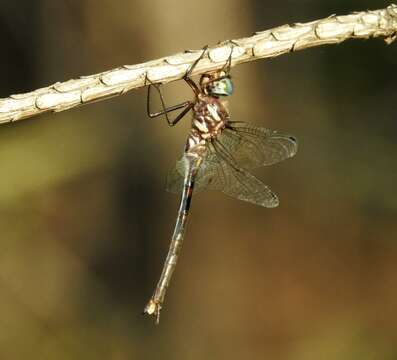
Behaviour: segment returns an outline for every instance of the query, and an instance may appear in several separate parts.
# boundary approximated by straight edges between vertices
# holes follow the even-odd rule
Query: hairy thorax
[[[186,147],[188,151],[197,146],[205,146],[205,142],[219,135],[225,127],[229,118],[229,114],[225,103],[215,97],[204,95],[199,95],[199,98],[193,109],[192,129],[191,129]]]

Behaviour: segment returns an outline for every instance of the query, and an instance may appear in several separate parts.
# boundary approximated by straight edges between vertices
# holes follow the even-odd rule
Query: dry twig
[[[224,42],[208,49],[208,55],[201,60],[192,75],[196,75],[214,70],[222,66],[227,59],[233,46],[232,66],[242,63],[263,58],[269,58],[294,51],[327,44],[337,44],[349,39],[367,39],[373,37],[383,37],[388,44],[395,40],[397,32],[397,5],[392,4],[386,8],[378,10],[358,12],[342,16],[331,15],[327,18],[303,24],[286,25],[256,33],[250,37]],[[136,65],[125,65],[118,68],[94,75],[86,76],[56,84],[27,93],[14,95],[4,99],[0,99],[0,124],[19,120],[49,111],[60,112],[81,105],[111,97],[124,94],[129,91],[145,86],[145,76],[153,83],[166,83],[181,79],[202,51],[198,50],[181,53]]]

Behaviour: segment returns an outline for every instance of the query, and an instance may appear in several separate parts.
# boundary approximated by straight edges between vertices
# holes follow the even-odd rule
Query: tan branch
[[[208,49],[207,53],[197,66],[192,75],[201,74],[222,67],[232,51],[232,66],[242,63],[263,58],[269,58],[294,51],[327,44],[337,44],[349,39],[367,39],[373,37],[383,37],[388,44],[395,40],[397,32],[397,6],[392,4],[385,9],[358,12],[342,16],[331,15],[327,18],[303,24],[286,25],[256,33],[250,37],[224,42]],[[124,94],[131,90],[145,86],[146,75],[151,82],[160,83],[166,83],[181,79],[192,64],[202,54],[200,50],[181,53],[136,65],[125,65],[118,68],[94,75],[86,76],[56,84],[27,93],[14,95],[4,99],[0,99],[0,124],[23,119],[48,111],[60,112],[77,106],[115,96]]]

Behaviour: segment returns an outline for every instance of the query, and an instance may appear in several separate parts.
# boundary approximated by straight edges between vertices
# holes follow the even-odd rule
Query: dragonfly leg
[[[165,105],[164,97],[162,93],[159,85],[152,82],[146,77],[144,82],[151,82],[148,86],[147,99],[147,113],[150,118],[154,118],[163,115],[165,116],[169,126],[174,126],[178,121],[182,119],[193,106],[192,101],[186,101],[182,103],[173,106],[167,107]],[[152,113],[150,109],[151,88],[153,87],[156,89],[160,97],[161,102],[163,110],[156,112]],[[167,113],[184,108],[186,108],[174,119],[170,119]]]
[[[203,58],[208,48],[208,45],[205,45],[202,50],[202,52],[201,54],[195,61],[186,73],[184,77],[185,81],[188,78],[190,78],[192,72],[197,65],[199,61]]]
[[[230,73],[232,57],[233,53],[234,46],[241,46],[232,40],[228,40],[228,41],[224,43],[229,43],[231,44],[229,57],[228,58],[225,64],[222,68],[221,71],[223,71],[227,74],[229,74]]]
[[[168,107],[165,106],[165,101],[159,84],[154,83],[148,78],[146,73],[145,82],[145,86],[149,81],[147,96],[147,113],[150,118],[154,118],[163,115],[165,116],[169,126],[173,126],[183,118],[193,107],[194,103],[190,101],[186,101],[180,104]],[[190,77],[192,72],[198,63],[204,56],[208,48],[207,44],[203,49],[201,54],[195,61],[186,73],[183,78],[185,81],[191,88],[196,95],[200,94],[200,90],[194,81]],[[153,87],[156,89],[159,95],[161,102],[163,110],[156,112],[152,113],[150,109],[151,88]],[[167,113],[184,108],[181,112],[176,118],[172,120],[169,117]]]
[[[201,55],[199,56],[191,66],[186,73],[183,78],[185,81],[191,88],[195,94],[196,96],[200,93],[200,89],[199,88],[196,84],[190,77],[192,72],[197,65],[199,61],[203,58],[208,48],[208,45],[207,45],[203,47]]]
[[[187,77],[184,78],[185,81],[191,88],[195,94],[197,96],[200,92],[200,90],[197,85],[191,78]]]

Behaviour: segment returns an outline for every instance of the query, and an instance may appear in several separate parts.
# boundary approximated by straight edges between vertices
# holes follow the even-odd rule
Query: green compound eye
[[[220,80],[216,81],[213,82],[210,87],[210,93],[217,96],[230,96],[233,92],[233,84],[230,78],[228,77],[227,77]]]

